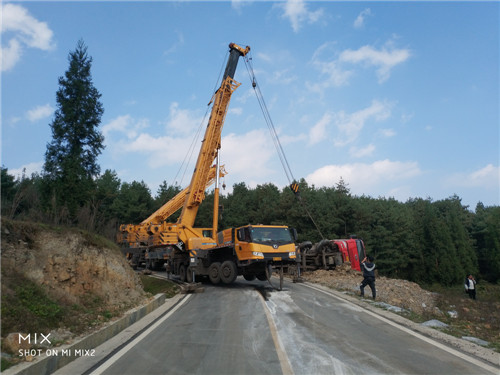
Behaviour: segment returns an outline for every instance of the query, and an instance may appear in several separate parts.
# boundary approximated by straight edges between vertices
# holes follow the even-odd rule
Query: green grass
[[[477,300],[470,299],[464,291],[462,286],[445,287],[438,285],[427,286],[425,289],[438,293],[437,302],[437,306],[441,313],[435,314],[430,314],[424,317],[426,320],[433,319],[437,319],[449,325],[445,332],[456,337],[471,336],[484,340],[490,343],[489,348],[500,352],[500,285],[483,282],[477,283]],[[452,318],[447,312],[450,311],[457,311],[458,317]]]
[[[58,327],[59,323],[65,314],[65,308],[53,300],[49,298],[42,288],[31,281],[18,274],[14,288],[14,292],[3,288],[2,293],[2,304],[1,311],[2,331],[7,333],[12,332],[49,332],[53,327]]]
[[[141,275],[141,280],[143,284],[145,292],[155,295],[159,293],[165,293],[167,298],[171,298],[179,292],[179,287],[174,283],[168,280],[161,279],[145,275]]]

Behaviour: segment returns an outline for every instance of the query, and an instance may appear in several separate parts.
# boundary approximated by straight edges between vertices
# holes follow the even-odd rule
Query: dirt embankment
[[[104,239],[76,229],[54,228],[39,224],[2,220],[1,235],[2,316],[2,348],[14,353],[17,348],[7,348],[10,334],[12,335],[51,331],[51,337],[58,337],[58,341],[64,342],[74,337],[97,329],[109,320],[119,316],[123,312],[146,301],[149,297],[144,291],[139,276],[132,270],[118,248]],[[20,340],[10,339],[15,343]]]
[[[376,282],[377,300],[402,309],[409,310],[420,315],[427,313],[436,313],[436,294],[423,289],[418,284],[406,280],[392,279],[384,277],[377,277]],[[302,275],[305,280],[323,285],[340,290],[350,291],[355,294],[359,295],[360,291],[359,285],[363,279],[361,272],[351,269],[349,264],[345,263],[342,267],[338,267],[334,270],[320,270]],[[371,298],[371,291],[368,285],[365,289],[365,298]]]
[[[63,230],[59,231],[47,229],[31,224],[9,222],[2,224],[2,250],[1,259],[2,274],[8,277],[9,271],[16,271],[40,285],[45,286],[51,296],[59,300],[78,304],[82,299],[90,295],[100,297],[112,309],[130,306],[145,297],[139,277],[135,274],[117,248],[108,247],[104,244],[99,244],[97,238],[77,230]]]

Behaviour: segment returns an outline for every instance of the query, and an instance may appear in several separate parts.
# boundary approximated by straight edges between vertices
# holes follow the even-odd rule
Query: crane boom
[[[199,206],[205,197],[205,187],[210,167],[216,158],[220,147],[222,129],[232,94],[240,84],[233,79],[237,65],[240,56],[244,56],[249,52],[250,47],[243,48],[233,43],[229,45],[230,51],[228,60],[220,88],[216,92],[214,96],[212,109],[200,151],[189,187],[188,195],[177,223],[190,227],[193,227]]]

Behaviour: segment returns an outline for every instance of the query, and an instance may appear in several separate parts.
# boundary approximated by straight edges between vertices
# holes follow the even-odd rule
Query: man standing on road
[[[368,256],[362,260],[363,276],[364,278],[360,286],[361,297],[364,297],[364,288],[368,285],[372,292],[372,296],[375,301],[376,296],[375,281],[375,265],[373,262],[374,258],[372,256]]]

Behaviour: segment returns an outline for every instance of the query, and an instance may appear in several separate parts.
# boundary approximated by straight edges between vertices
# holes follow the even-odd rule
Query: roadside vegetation
[[[438,285],[429,286],[428,290],[438,293],[437,301],[437,306],[440,311],[452,313],[432,317],[450,325],[442,331],[457,337],[475,337],[490,343],[486,346],[500,353],[500,285],[483,282],[476,285],[477,289],[477,300],[472,300],[466,295],[463,287],[445,287]],[[453,312],[457,312],[456,318]]]
[[[162,293],[166,295],[166,298],[170,298],[174,296],[179,293],[180,289],[179,289],[178,285],[168,280],[157,278],[151,276],[145,275],[141,275],[141,280],[145,291],[153,296],[159,293]]]

